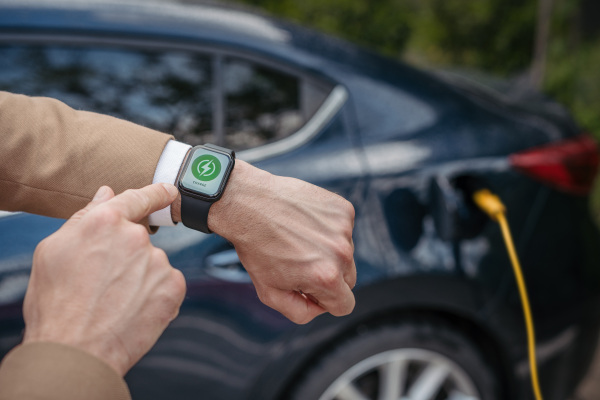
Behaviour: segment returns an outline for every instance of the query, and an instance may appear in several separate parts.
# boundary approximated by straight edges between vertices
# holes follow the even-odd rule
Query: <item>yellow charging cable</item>
[[[531,380],[534,393],[536,400],[542,400],[542,396],[539,384],[536,360],[535,337],[533,321],[527,292],[520,264],[515,249],[508,223],[505,216],[505,207],[499,198],[487,189],[482,189],[474,193],[473,197],[475,202],[492,220],[497,221],[500,225],[502,233],[512,265],[514,274],[516,279],[520,295],[525,321],[527,333],[529,362],[531,371]]]

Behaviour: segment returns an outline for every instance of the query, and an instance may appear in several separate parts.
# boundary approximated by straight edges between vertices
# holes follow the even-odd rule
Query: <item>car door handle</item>
[[[243,266],[235,249],[230,249],[208,256],[205,263],[206,267],[205,271],[209,275],[221,280],[239,283],[249,283],[251,280],[248,274]]]

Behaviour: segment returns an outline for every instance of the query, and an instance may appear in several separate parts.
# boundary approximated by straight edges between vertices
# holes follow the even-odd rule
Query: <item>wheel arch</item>
[[[445,322],[468,337],[479,349],[481,353],[499,374],[500,385],[503,389],[502,398],[509,398],[514,391],[515,384],[511,378],[511,366],[501,341],[486,325],[484,321],[477,313],[483,304],[475,300],[481,295],[472,284],[463,278],[447,277],[416,276],[386,281],[356,290],[357,307],[351,315],[340,318],[324,315],[307,325],[298,327],[288,340],[290,349],[281,351],[283,363],[277,361],[265,370],[252,391],[251,399],[287,399],[297,383],[305,374],[309,366],[344,340],[368,330],[385,324],[396,323],[409,319],[426,319]],[[300,350],[293,350],[301,346],[307,348]]]
[[[374,330],[384,325],[398,323],[403,321],[412,320],[443,321],[467,336],[479,349],[484,357],[499,375],[500,386],[503,390],[502,398],[510,398],[509,394],[513,391],[509,376],[510,367],[494,338],[479,325],[463,316],[444,311],[422,308],[407,308],[403,309],[388,310],[380,315],[375,316],[343,331],[338,335],[312,352],[310,356],[297,368],[294,375],[290,376],[285,387],[276,398],[281,399],[288,399],[297,384],[307,372],[310,365],[318,361],[326,352],[330,351],[336,343],[341,342],[351,337],[362,334],[367,330]]]

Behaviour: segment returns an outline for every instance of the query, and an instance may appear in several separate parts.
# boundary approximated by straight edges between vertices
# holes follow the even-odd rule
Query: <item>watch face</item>
[[[202,148],[198,148],[193,151],[179,184],[189,190],[207,196],[214,196],[218,194],[222,182],[232,160],[227,155]]]

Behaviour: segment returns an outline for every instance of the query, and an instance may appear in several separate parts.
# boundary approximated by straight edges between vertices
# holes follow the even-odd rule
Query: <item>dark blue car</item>
[[[260,14],[228,6],[118,1],[1,1],[0,6],[0,90],[57,98],[75,108],[110,114],[166,132],[192,145],[209,142],[235,149],[239,157],[273,173],[300,178],[344,195],[356,208],[354,239],[358,280],[355,311],[343,319],[324,315],[304,326],[297,326],[261,303],[234,249],[223,238],[178,227],[160,229],[151,241],[166,251],[172,264],[185,274],[189,290],[180,314],[154,347],[125,377],[135,399],[159,399],[484,400],[531,399],[524,321],[515,282],[498,227],[476,208],[471,198],[474,188],[488,187],[505,201],[524,269],[534,316],[542,387],[546,400],[565,400],[588,368],[598,335],[600,280],[600,238],[589,214],[587,196],[598,162],[595,146],[561,107],[537,94],[514,90],[510,85],[484,85],[455,75],[424,72],[349,44]],[[3,213],[0,217],[0,356],[20,342],[23,328],[21,309],[36,244],[64,222],[34,215]]]

